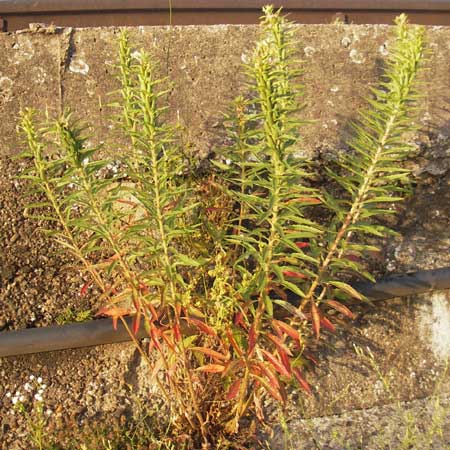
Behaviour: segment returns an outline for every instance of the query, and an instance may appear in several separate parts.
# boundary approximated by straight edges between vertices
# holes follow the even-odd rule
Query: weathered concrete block
[[[107,95],[119,86],[114,79],[117,56],[117,28],[68,30],[56,35],[26,34],[1,34],[3,64],[2,69],[2,104],[0,110],[3,130],[0,142],[12,144],[15,131],[11,127],[11,112],[27,105],[60,110],[62,106],[68,106],[90,123],[95,123],[97,139],[112,145],[117,144],[117,135],[112,133],[107,118],[111,113],[107,105],[113,98]],[[170,97],[171,117],[185,125],[199,154],[205,154],[210,150],[216,133],[212,125],[219,120],[233,98],[243,90],[242,63],[249,60],[253,44],[258,32],[257,26],[222,25],[210,27],[140,27],[132,30],[132,41],[137,50],[144,48],[151,53],[159,64],[161,76],[168,75],[174,84]],[[364,103],[363,97],[369,94],[368,87],[376,82],[382,71],[383,61],[389,51],[391,37],[388,26],[307,25],[298,26],[296,36],[299,56],[303,59],[305,94],[305,117],[314,121],[304,129],[304,149],[310,152],[343,144],[347,138],[348,122],[356,118],[356,110]],[[425,110],[420,118],[424,131],[447,135],[445,128],[448,121],[448,101],[443,93],[450,84],[447,35],[448,31],[445,27],[429,27],[428,32],[430,55],[425,79],[434,81],[425,85],[423,103]],[[7,79],[13,80],[14,91]]]
[[[2,155],[14,153],[18,151],[18,142],[16,128],[19,110],[28,106],[41,110],[46,108],[59,110],[60,104],[60,48],[59,44],[60,36],[51,36],[24,34],[0,34],[0,143]]]

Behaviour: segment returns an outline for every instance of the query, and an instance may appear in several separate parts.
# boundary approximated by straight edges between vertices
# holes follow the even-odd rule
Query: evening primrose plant
[[[333,166],[326,169],[333,192],[315,186],[312,162],[301,158],[302,103],[301,66],[295,55],[294,27],[271,7],[265,7],[261,23],[261,36],[245,69],[248,93],[235,99],[224,121],[228,145],[218,149],[208,174],[199,176],[186,158],[180,129],[167,121],[169,80],[158,78],[156,62],[144,51],[133,53],[126,30],[120,36],[116,117],[129,143],[129,150],[111,160],[98,148],[90,146],[85,127],[68,112],[37,127],[33,110],[23,110],[20,125],[28,146],[24,154],[33,164],[25,176],[46,201],[29,205],[39,219],[50,222],[47,232],[78,260],[87,280],[80,291],[82,295],[92,288],[103,305],[99,313],[113,317],[114,327],[123,316],[134,315],[130,333],[151,370],[151,374],[172,409],[172,419],[180,426],[189,427],[205,448],[220,436],[237,431],[242,417],[251,412],[264,419],[263,398],[269,396],[284,405],[287,385],[297,383],[308,396],[313,394],[305,374],[321,355],[314,354],[319,340],[345,318],[352,319],[351,302],[366,300],[347,281],[352,275],[372,279],[363,258],[379,248],[367,243],[393,232],[379,220],[395,212],[391,205],[402,200],[407,192],[409,171],[400,165],[412,149],[404,137],[415,130],[417,76],[424,53],[423,27],[410,27],[404,14],[396,18],[395,37],[379,87],[372,90],[367,109],[361,112],[349,144],[351,151],[339,155]],[[150,344],[147,349],[133,337],[141,325],[147,329]]]

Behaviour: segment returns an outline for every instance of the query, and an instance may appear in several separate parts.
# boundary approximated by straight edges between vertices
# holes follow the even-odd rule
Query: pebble
[[[352,42],[351,38],[350,38],[346,36],[341,40],[341,44],[344,48],[348,48]]]
[[[11,281],[13,279],[15,272],[15,267],[11,266],[13,265],[5,264],[1,269],[0,273],[0,277],[5,280],[7,281]]]

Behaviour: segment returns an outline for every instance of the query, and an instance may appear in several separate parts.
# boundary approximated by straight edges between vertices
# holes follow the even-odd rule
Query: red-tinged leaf
[[[118,318],[128,315],[132,312],[131,309],[127,308],[120,307],[114,306],[110,306],[112,307],[103,307],[97,312],[96,316],[108,316],[112,318],[114,331],[115,330],[117,330],[118,320]]]
[[[282,398],[283,403],[285,403],[287,399],[287,396],[283,383],[280,383],[278,375],[274,372],[273,372],[271,368],[264,364],[264,363],[261,362],[259,363],[263,369],[264,373],[268,379],[270,384],[276,388],[280,394]]]
[[[102,316],[119,317],[129,315],[132,311],[130,308],[114,306],[109,306],[111,307],[104,307],[100,308],[96,315],[97,316]]]
[[[358,256],[353,254],[346,254],[345,257],[347,260],[355,262],[361,262],[361,257]]]
[[[208,207],[207,209],[206,207],[206,212],[210,213],[224,210],[224,208],[216,207]]]
[[[262,376],[262,372],[261,368],[258,363],[257,361],[256,363],[251,365],[250,368],[250,374],[257,376]]]
[[[331,323],[329,319],[325,317],[321,317],[320,320],[320,325],[324,328],[333,333],[337,330],[336,329],[335,326]]]
[[[254,376],[255,378],[264,388],[272,397],[281,403],[283,403],[283,398],[280,393],[278,389],[277,389],[269,383],[263,378],[258,376]]]
[[[282,398],[283,403],[286,403],[287,399],[288,399],[284,384],[280,384],[279,391]]]
[[[240,311],[236,313],[234,319],[234,323],[236,326],[240,326],[244,329],[246,330],[248,327],[245,322],[244,316],[245,317],[243,312]]]
[[[116,201],[119,203],[125,204],[131,206],[135,207],[139,206],[135,202],[123,199],[117,199]]]
[[[233,360],[226,363],[226,368],[224,372],[222,374],[223,378],[231,374],[235,374],[238,370],[245,366],[245,362],[241,359],[237,360]]]
[[[292,377],[290,373],[282,363],[272,354],[264,349],[261,349],[261,353],[262,352],[265,359],[273,366],[276,371],[280,373],[280,374],[289,378]]]
[[[133,318],[133,322],[132,326],[133,334],[136,335],[139,329],[141,321],[141,313],[140,308],[137,312],[137,313]]]
[[[176,343],[177,342],[181,341],[181,332],[180,327],[178,323],[175,323],[173,328],[173,332]]]
[[[242,357],[243,354],[241,349],[237,343],[230,329],[227,329],[226,331],[230,344],[236,352],[238,355]]]
[[[351,310],[341,303],[337,301],[333,300],[327,300],[325,303],[330,306],[337,311],[341,313],[345,316],[350,318],[351,319],[355,319],[355,315]]]
[[[236,379],[232,384],[229,389],[226,396],[226,400],[230,401],[231,400],[235,399],[239,392],[241,384],[241,379]]]
[[[152,341],[157,349],[158,349],[158,351],[162,352],[162,348],[159,339],[161,333],[160,332],[156,327],[151,327],[150,332],[150,334]]]
[[[221,373],[225,370],[225,366],[217,364],[210,364],[208,365],[207,365],[199,367],[196,369],[194,370],[208,373]]]
[[[261,404],[261,400],[259,395],[255,392],[254,391],[253,396],[255,414],[257,418],[261,423],[265,423],[264,410]]]
[[[280,287],[272,283],[270,283],[269,286],[269,291],[272,291],[276,293],[282,300],[287,301],[288,299],[287,292]]]
[[[311,245],[307,242],[303,242],[299,241],[300,242],[295,242],[296,247],[300,249],[306,248],[310,246]]]
[[[151,321],[153,322],[158,320],[159,318],[159,316],[156,310],[153,305],[149,303],[149,304],[146,305],[150,311],[152,317]]]
[[[276,320],[272,320],[272,323],[271,323],[273,330],[277,333],[278,337],[282,338],[283,337],[283,333],[281,329],[278,327],[277,322]]]
[[[139,282],[138,288],[144,295],[149,293],[149,289],[147,285],[142,282]]]
[[[292,375],[292,370],[289,358],[287,354],[283,352],[279,352],[281,351],[278,349],[277,350],[279,354],[283,365],[290,375],[291,377]]]
[[[196,326],[199,330],[208,335],[213,336],[217,336],[217,334],[213,328],[212,328],[204,322],[198,319],[190,317],[185,317],[185,320],[191,323]]]
[[[281,341],[278,337],[274,335],[269,333],[267,336],[276,346],[278,350],[285,353],[290,356],[292,356],[292,353],[290,349],[286,346],[284,342]]]
[[[306,203],[315,204],[320,204],[323,202],[319,199],[314,197],[299,197],[298,196],[297,201]]]
[[[308,277],[302,273],[297,272],[289,270],[285,270],[287,271],[283,271],[282,274],[287,277],[299,279],[307,279]]]
[[[117,260],[122,256],[119,254],[114,254],[114,255],[105,260],[105,262],[112,262]]]
[[[306,352],[304,352],[304,354],[305,358],[306,358],[312,362],[313,364],[318,365],[318,363],[317,359],[314,358],[310,353]]]
[[[295,377],[299,383],[299,384],[302,388],[306,392],[310,395],[312,395],[311,387],[310,386],[306,380],[304,378],[301,372],[298,368],[295,368],[293,371]]]
[[[255,348],[257,337],[255,327],[253,323],[252,325],[249,332],[248,339],[249,346],[248,347],[248,355],[251,355],[253,352]]]
[[[80,290],[79,295],[81,297],[85,297],[91,284],[91,281],[88,281],[84,283]]]
[[[300,333],[291,326],[288,324],[284,322],[279,320],[273,319],[272,324],[277,326],[278,330],[279,329],[286,334],[296,341],[300,342],[301,344],[301,338]]]
[[[163,211],[165,211],[166,212],[171,210],[177,206],[178,202],[178,200],[175,200],[171,202],[164,206]]]
[[[261,369],[263,373],[266,377],[270,383],[270,384],[274,386],[278,389],[280,389],[280,384],[277,376],[272,370],[272,369],[262,362],[258,362],[258,365]]]
[[[317,340],[319,339],[320,335],[320,314],[318,310],[317,306],[314,300],[312,298],[311,302],[311,306],[312,324],[312,328]]]
[[[171,350],[175,353],[177,352],[177,350],[174,341],[171,340],[169,336],[165,333],[161,333],[161,336]]]
[[[287,399],[286,390],[285,392],[284,386],[283,384],[279,382],[279,379],[276,373],[272,371],[273,370],[262,362],[258,363],[271,386],[273,386],[279,393],[282,399],[282,402],[285,403]]]
[[[228,358],[224,355],[214,350],[204,347],[193,347],[189,350],[196,351],[197,351],[209,356],[217,360],[226,361]]]

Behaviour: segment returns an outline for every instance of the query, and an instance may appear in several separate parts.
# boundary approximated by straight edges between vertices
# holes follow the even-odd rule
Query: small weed
[[[63,325],[68,323],[79,322],[84,322],[88,320],[92,319],[92,311],[90,310],[75,311],[73,308],[67,307],[57,316],[55,320],[58,325]]]
[[[13,407],[10,411],[11,414],[20,414],[25,418],[27,426],[29,443],[38,450],[57,450],[55,446],[51,443],[51,440],[46,431],[49,418],[53,413],[51,409],[45,407],[45,392],[47,387],[41,377],[36,377],[30,374],[29,381],[17,390],[14,395],[10,392],[6,392],[6,397],[10,399]]]

